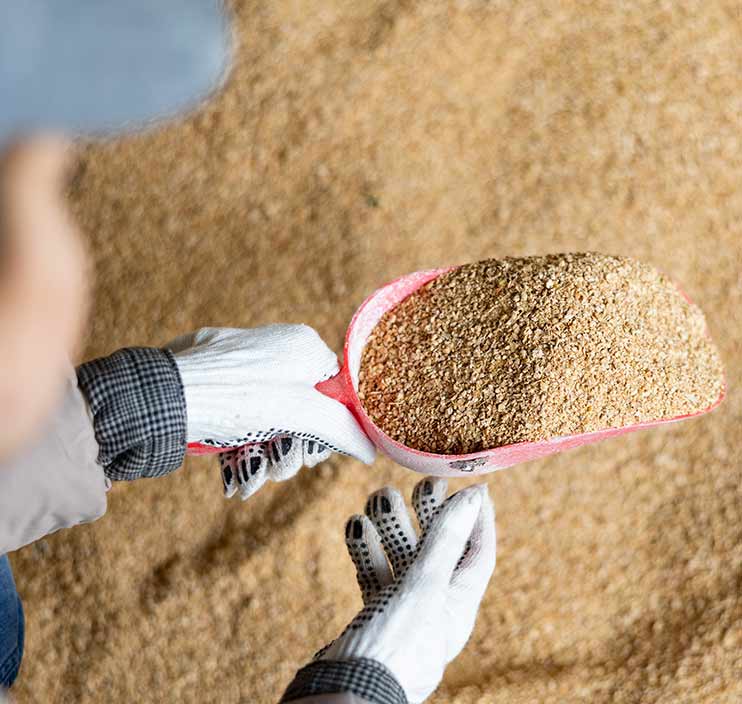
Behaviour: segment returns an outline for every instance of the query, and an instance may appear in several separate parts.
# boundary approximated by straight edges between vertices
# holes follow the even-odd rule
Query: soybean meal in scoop
[[[701,310],[687,300],[672,281],[652,266],[632,259],[593,253],[576,253],[482,261],[452,269],[417,290],[380,319],[367,341],[360,365],[359,396],[372,421],[394,439],[417,450],[443,454],[463,454],[524,441],[536,441],[700,412],[718,400],[724,385],[722,364],[717,350],[709,337]]]

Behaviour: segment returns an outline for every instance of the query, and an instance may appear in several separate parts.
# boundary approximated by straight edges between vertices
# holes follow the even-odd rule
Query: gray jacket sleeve
[[[62,398],[56,410],[38,433],[36,440],[0,464],[0,555],[16,550],[48,534],[64,528],[95,520],[105,513],[107,505],[106,499],[107,481],[102,468],[96,460],[99,451],[86,401],[78,388],[76,376],[70,367]]]
[[[20,548],[54,531],[97,519],[106,512],[106,489],[112,480],[127,480],[165,475],[181,465],[186,449],[186,408],[182,383],[171,352],[154,348],[125,348],[108,357],[82,364],[75,374],[71,367],[60,405],[38,434],[37,440],[0,465],[0,555]]]

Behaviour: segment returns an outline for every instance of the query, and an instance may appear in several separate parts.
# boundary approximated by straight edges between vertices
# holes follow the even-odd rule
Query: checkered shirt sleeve
[[[354,659],[333,661],[320,660],[314,661],[299,670],[283,696],[281,703],[294,701],[306,697],[326,694],[351,693],[373,704],[407,704],[407,699],[403,688],[387,668],[377,661],[369,659]]]
[[[154,348],[125,348],[109,356],[85,363],[77,369],[78,385],[87,399],[93,416],[94,430],[99,446],[98,460],[110,480],[133,480],[145,477],[159,477],[174,471],[182,464],[186,449],[186,405],[182,382],[171,351]]]

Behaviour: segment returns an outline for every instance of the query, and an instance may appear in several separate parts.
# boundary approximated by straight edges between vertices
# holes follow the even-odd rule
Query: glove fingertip
[[[487,484],[483,483],[478,485],[482,498],[482,511],[491,514],[492,518],[495,519],[496,513],[495,506],[490,494]]]
[[[352,514],[347,520],[345,526],[345,533],[346,543],[350,543],[354,540],[360,539],[363,535],[363,519],[367,517],[357,514]]]
[[[219,455],[219,463],[224,495],[228,500],[236,491],[236,453],[233,451]]]
[[[419,562],[419,567],[436,575],[442,582],[447,584],[454,569],[460,558],[471,535],[479,515],[482,504],[482,494],[478,487],[469,487],[450,497],[435,520],[421,550]]]
[[[257,492],[264,482],[262,481],[250,481],[246,483],[240,483],[239,491],[240,495],[240,500],[244,502]]]

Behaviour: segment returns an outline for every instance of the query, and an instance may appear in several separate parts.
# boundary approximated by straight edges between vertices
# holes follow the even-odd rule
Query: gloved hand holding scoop
[[[242,499],[247,499],[267,481],[280,481],[290,478],[303,466],[314,466],[335,451],[351,455],[366,463],[372,462],[375,456],[374,447],[347,407],[317,390],[318,382],[331,378],[339,372],[337,357],[309,326],[284,324],[248,329],[206,328],[172,341],[167,347],[173,352],[183,384],[188,418],[187,438],[190,455],[219,452],[225,493],[228,498],[239,490]]]
[[[639,420],[615,426],[603,427],[541,439],[521,441],[458,454],[424,451],[398,441],[375,422],[359,396],[363,354],[370,337],[383,317],[402,310],[399,306],[417,292],[443,275],[457,269],[440,269],[414,273],[400,278],[375,292],[363,303],[354,316],[347,331],[342,370],[330,379],[317,379],[316,388],[347,407],[376,447],[396,462],[415,471],[441,476],[455,476],[465,474],[483,474],[554,453],[641,429],[657,426],[709,412],[723,400],[724,384],[720,363],[704,331],[699,329],[700,314],[674,286],[671,293],[663,292],[672,305],[680,305],[678,315],[688,315],[690,330],[678,332],[682,345],[670,335],[666,344],[679,348],[672,352],[675,356],[694,351],[705,343],[711,346],[704,357],[713,368],[705,375],[714,382],[707,391],[711,400],[706,402],[696,395],[688,401],[687,410],[673,415]],[[648,280],[624,283],[619,279],[608,282],[609,298],[617,308],[626,308],[637,302],[632,299],[643,286],[667,286],[649,266],[641,265]],[[611,359],[610,353],[606,352],[606,364],[625,365],[632,361],[625,351]],[[658,315],[638,306],[640,320],[654,321]],[[695,358],[691,355],[679,368],[683,372],[692,372]],[[196,443],[189,446],[190,453],[210,452],[214,450]],[[634,331],[630,341],[638,353],[639,331]],[[650,386],[646,390],[647,399],[663,391]],[[606,266],[612,267],[614,258],[603,258]],[[551,295],[549,285],[545,283],[545,291],[539,295]],[[616,260],[620,270],[628,260]],[[653,323],[653,330],[662,332],[661,325]],[[678,370],[668,367],[666,377]],[[435,369],[428,371],[429,376],[435,377]],[[573,255],[580,263],[582,255]],[[421,349],[420,354],[424,357],[427,350]],[[440,416],[447,415],[444,407]]]

